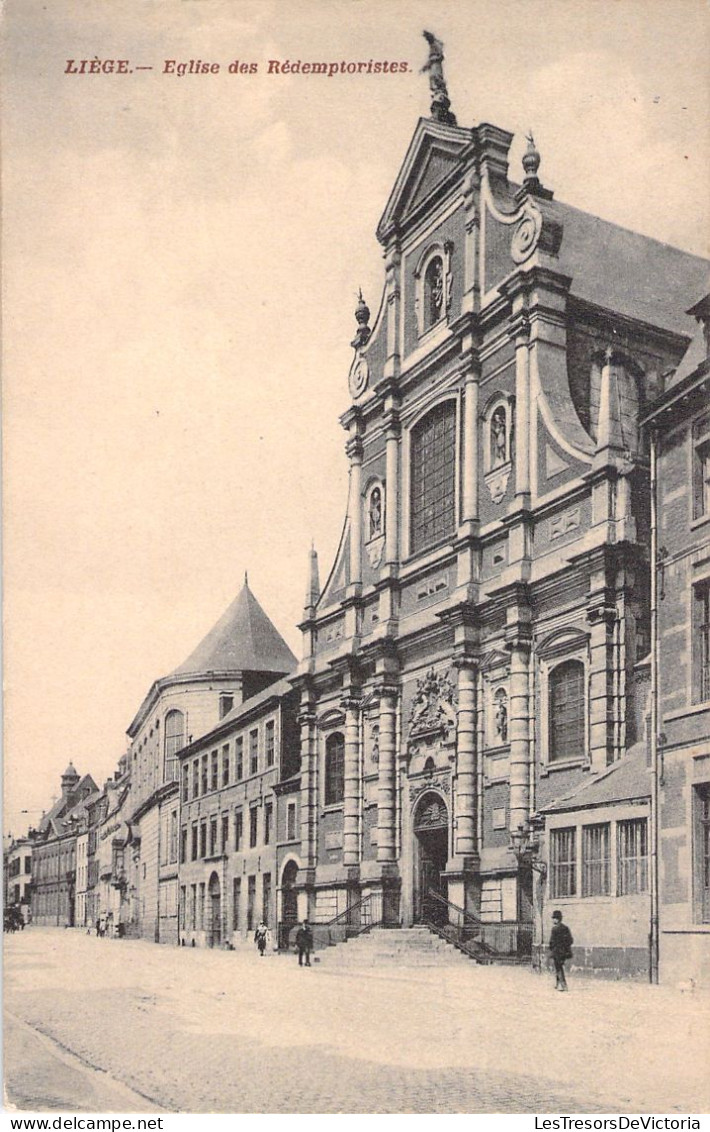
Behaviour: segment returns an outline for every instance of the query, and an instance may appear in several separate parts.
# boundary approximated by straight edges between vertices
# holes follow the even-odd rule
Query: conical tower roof
[[[295,656],[251,592],[246,581],[242,590],[215,625],[185,661],[169,675],[176,676],[208,672],[247,671],[288,673],[293,670],[297,663]]]

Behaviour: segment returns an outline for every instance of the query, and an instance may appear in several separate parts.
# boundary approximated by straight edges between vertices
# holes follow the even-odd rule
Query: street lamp
[[[547,872],[547,866],[545,862],[537,859],[540,850],[539,833],[539,828],[529,820],[518,825],[517,830],[510,835],[510,848],[519,864],[528,866],[544,879]]]

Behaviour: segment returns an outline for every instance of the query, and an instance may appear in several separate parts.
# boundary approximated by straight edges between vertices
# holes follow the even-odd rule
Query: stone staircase
[[[478,960],[468,956],[424,926],[408,928],[375,928],[341,943],[318,951],[316,956],[326,968],[401,966],[435,967],[467,965]]]

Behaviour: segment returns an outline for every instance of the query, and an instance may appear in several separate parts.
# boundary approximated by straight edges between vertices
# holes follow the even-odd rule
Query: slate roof
[[[647,748],[645,742],[639,742],[630,748],[625,756],[602,773],[588,780],[565,796],[557,799],[542,808],[540,812],[544,814],[571,811],[590,807],[606,805],[650,797],[651,787],[650,773],[647,764]]]
[[[38,832],[49,837],[54,836],[60,836],[69,831],[70,827],[68,820],[71,813],[79,816],[80,807],[85,807],[99,790],[90,774],[86,774],[78,780],[68,797],[60,796],[47,813],[42,818],[38,827]]]
[[[544,212],[565,226],[559,254],[559,271],[573,277],[570,293],[595,305],[673,332],[693,337],[696,329],[695,319],[687,311],[689,300],[708,291],[709,265],[707,260],[607,221],[558,201],[542,202]]]
[[[297,663],[295,656],[245,583],[241,591],[222,616],[198,646],[182,664],[170,673],[171,677],[207,672],[246,671],[283,673],[292,671]]]

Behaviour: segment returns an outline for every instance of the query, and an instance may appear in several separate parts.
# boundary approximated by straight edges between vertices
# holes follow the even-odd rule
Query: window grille
[[[591,896],[609,895],[610,891],[609,824],[604,824],[583,827],[582,852],[582,895],[586,897]]]
[[[583,758],[585,751],[585,695],[584,686],[585,672],[583,663],[578,660],[568,660],[555,667],[550,674],[549,681],[549,762]]]
[[[436,407],[416,425],[411,434],[411,551],[416,552],[441,540],[452,533],[455,525],[456,406],[450,401]]]
[[[550,894],[553,899],[572,896],[576,896],[576,830],[571,828],[550,831]]]
[[[328,737],[326,744],[325,767],[325,805],[333,805],[342,802],[344,797],[344,739],[341,733],[336,733]]]
[[[628,895],[648,891],[648,835],[646,818],[619,822],[617,828],[617,887],[618,895]]]

